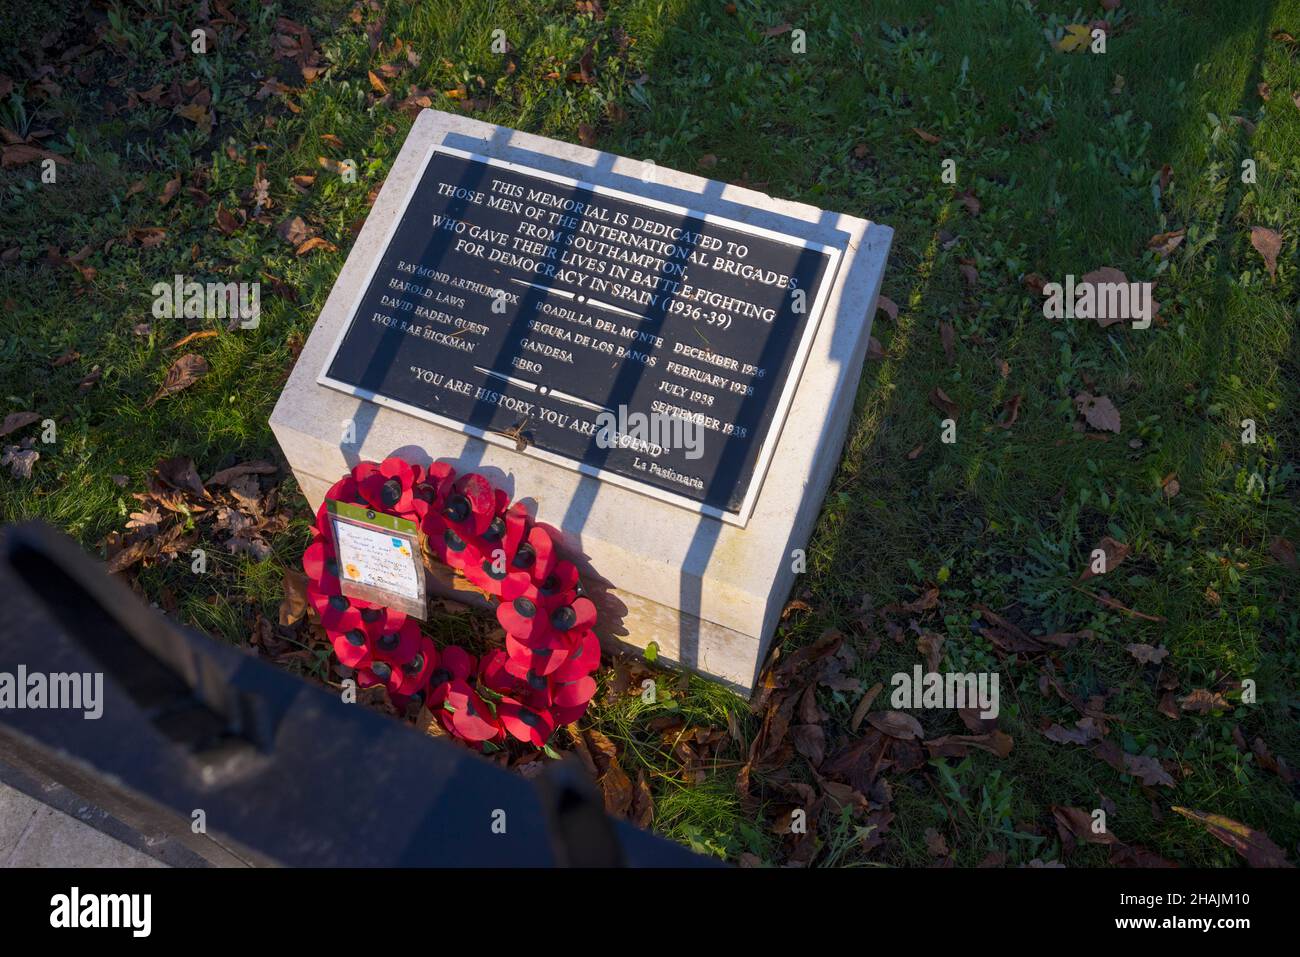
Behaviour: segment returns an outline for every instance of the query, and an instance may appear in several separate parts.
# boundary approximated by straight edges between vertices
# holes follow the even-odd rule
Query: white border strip
[[[428,149],[387,232],[379,253],[374,258],[316,380],[319,384],[413,416],[512,451],[550,463],[740,527],[745,527],[753,510],[811,348],[827,300],[835,280],[842,252],[839,248],[708,213],[511,162],[435,143]],[[625,201],[724,226],[737,231],[792,245],[828,253],[829,259],[765,437],[739,511],[733,513],[614,472],[544,450],[530,444],[522,454],[518,452],[513,439],[329,377],[327,373],[358,314],[363,301],[433,157],[437,152],[511,170],[520,174],[586,190]]]

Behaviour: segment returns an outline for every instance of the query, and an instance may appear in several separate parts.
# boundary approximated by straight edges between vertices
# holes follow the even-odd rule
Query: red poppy
[[[454,682],[468,683],[476,669],[476,658],[462,648],[453,645],[442,649],[438,663],[429,675],[427,703],[431,710],[436,710],[446,698]]]
[[[347,632],[335,632],[329,636],[335,653],[341,663],[353,669],[368,668],[372,661],[373,657],[366,632],[361,629],[353,629]]]
[[[543,747],[555,729],[555,720],[548,709],[535,709],[514,698],[504,697],[497,705],[498,718],[502,727],[513,737],[524,742],[531,743],[537,747]]]
[[[495,693],[502,695],[511,695],[521,688],[521,681],[508,672],[505,666],[509,656],[505,650],[497,649],[483,656],[478,673],[479,683]]]
[[[337,580],[338,574],[338,567],[332,544],[323,537],[313,542],[304,552],[302,560],[303,567],[308,579],[314,582],[320,582],[328,578]]]
[[[492,522],[477,544],[480,554],[477,564],[468,564],[463,568],[466,579],[489,595],[500,596],[505,578],[510,572],[526,531],[527,518],[525,509],[519,502],[495,516]]]
[[[347,597],[338,592],[336,581],[332,594],[329,587],[331,582],[327,581],[309,584],[307,591],[308,602],[315,608],[325,629],[329,632],[344,632],[355,628],[364,629],[364,623],[361,614],[362,609],[372,607],[367,603]]]
[[[419,477],[419,466],[413,466],[397,456],[390,456],[365,478],[358,480],[359,493],[373,509],[392,515],[406,516],[414,513],[413,502],[413,491]]]
[[[476,473],[470,473],[455,481],[441,513],[450,525],[462,538],[471,539],[481,537],[488,529],[496,515],[499,502],[497,491],[485,477]]]
[[[420,636],[416,653],[393,672],[398,681],[395,688],[391,682],[388,688],[397,694],[408,697],[425,690],[430,676],[438,665],[438,655],[436,647],[430,639]]]
[[[568,648],[563,636],[553,632],[541,633],[523,642],[507,631],[505,642],[508,659],[504,667],[506,671],[520,680],[525,680],[530,673],[547,676],[559,669],[564,662]]]
[[[390,630],[382,626],[379,634],[374,638],[373,645],[374,654],[376,658],[398,666],[405,664],[412,660],[420,651],[422,638],[417,622],[413,619],[406,619],[398,628]]]
[[[555,707],[560,708],[586,707],[588,703],[595,694],[597,687],[595,680],[589,676],[585,676],[577,681],[553,685],[551,689],[551,700]]]
[[[592,673],[599,667],[601,651],[600,644],[593,631],[585,630],[577,633],[571,632],[565,635],[566,652],[563,662],[551,675],[552,681],[559,683],[575,681]]]
[[[520,571],[527,572],[532,580],[543,581],[552,573],[558,560],[554,545],[554,538],[549,527],[539,524],[532,524],[528,528],[523,540],[516,550],[511,562],[511,572]]]
[[[457,570],[462,570],[482,564],[482,555],[474,536],[467,536],[458,531],[454,523],[445,517],[443,511],[430,508],[426,513],[422,526],[431,551],[440,561]]]
[[[317,510],[315,529],[332,543],[333,539],[329,514],[325,503],[331,500],[349,503],[356,503],[360,497],[355,479],[350,474],[345,476],[333,485],[324,495],[321,505]]]
[[[430,510],[436,510],[441,508],[451,488],[455,473],[453,468],[446,463],[434,462],[426,469],[421,470],[412,489],[412,508],[418,520],[422,521]]]
[[[495,739],[500,735],[500,728],[491,711],[480,696],[464,681],[457,679],[451,682],[443,704],[443,709],[451,712],[449,720],[453,734],[468,741],[477,742]]]
[[[391,455],[380,463],[360,462],[327,492],[326,497],[417,520],[429,540],[430,550],[484,592],[500,598],[496,616],[506,630],[505,647],[493,649],[480,662],[461,647],[449,646],[440,651],[402,612],[342,595],[332,527],[324,507],[318,511],[312,541],[303,556],[308,602],[317,610],[340,663],[354,669],[359,687],[382,684],[399,713],[418,694],[449,733],[481,750],[483,742],[509,737],[543,747],[556,726],[579,719],[597,690],[592,674],[600,663],[600,645],[593,632],[596,608],[583,594],[576,566],[557,557],[557,530],[530,520],[524,507],[477,473],[460,476],[445,462],[424,467]]]

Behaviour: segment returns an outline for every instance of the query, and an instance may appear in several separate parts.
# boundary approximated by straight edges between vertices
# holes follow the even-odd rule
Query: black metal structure
[[[0,673],[103,674],[102,716],[89,720],[81,710],[0,708],[0,760],[31,776],[57,782],[143,834],[164,834],[215,866],[697,866],[715,863],[606,815],[584,767],[558,761],[534,784],[456,745],[418,734],[400,723],[342,700],[263,661],[177,624],[144,605],[69,539],[34,521],[0,529],[0,588],[9,612],[0,623]],[[204,829],[194,829],[201,810]]]

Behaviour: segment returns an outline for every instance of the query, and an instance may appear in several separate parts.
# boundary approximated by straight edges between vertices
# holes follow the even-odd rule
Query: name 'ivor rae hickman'
[[[1043,314],[1048,319],[1074,318],[1119,321],[1132,321],[1132,328],[1140,330],[1150,327],[1153,316],[1152,283],[1107,282],[1103,281],[1077,283],[1073,274],[1067,274],[1065,283],[1046,283],[1043,288],[1044,297]]]

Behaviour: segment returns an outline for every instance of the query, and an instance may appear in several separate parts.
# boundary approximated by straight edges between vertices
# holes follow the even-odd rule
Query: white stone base
[[[577,563],[600,610],[601,638],[639,649],[654,641],[664,659],[707,675],[746,693],[752,689],[794,579],[791,551],[805,547],[841,453],[893,232],[890,228],[656,166],[653,182],[643,182],[645,163],[428,109],[418,117],[272,413],[271,426],[312,506],[317,506],[326,489],[356,462],[400,454],[412,461],[446,460],[460,472],[478,471],[527,505],[536,518],[563,531],[565,555]],[[384,240],[429,146],[440,143],[839,247],[843,256],[765,480],[747,524],[742,528],[655,499],[318,384],[316,380],[374,258],[382,254]],[[356,443],[343,445],[344,422],[354,422]]]

